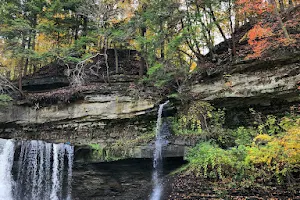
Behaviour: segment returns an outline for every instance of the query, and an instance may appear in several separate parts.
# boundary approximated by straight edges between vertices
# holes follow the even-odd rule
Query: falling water
[[[68,187],[69,185],[67,192],[67,200],[71,200],[71,194],[72,190],[71,186],[72,180],[72,170],[73,162],[74,148],[71,146],[66,146],[66,150],[68,159]]]
[[[15,144],[12,140],[0,140],[0,200],[71,200],[71,189],[73,157],[74,150],[72,146],[64,144],[52,144],[39,141],[23,141]],[[12,174],[14,174],[14,178],[13,180]],[[15,164],[14,161],[14,153],[15,157]]]
[[[164,140],[161,134],[162,113],[163,109],[163,107],[170,101],[168,101],[159,106],[157,121],[156,126],[156,137],[154,153],[153,158],[153,166],[154,170],[153,171],[152,178],[154,186],[150,199],[153,200],[160,200],[163,187],[162,184],[161,176],[162,170],[162,147],[164,143]]]
[[[14,144],[12,141],[0,139],[0,200],[12,200],[12,180],[11,173],[14,155]]]

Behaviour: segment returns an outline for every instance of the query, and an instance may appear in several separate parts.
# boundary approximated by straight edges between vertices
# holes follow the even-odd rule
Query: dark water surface
[[[152,191],[152,159],[129,159],[120,161],[101,163],[75,163],[73,169],[73,200],[138,200],[149,199]],[[184,162],[182,158],[168,158],[163,160],[164,164],[164,175],[165,177],[172,171],[181,166]],[[167,198],[168,194],[169,183],[165,182],[164,185],[164,192],[162,200]]]

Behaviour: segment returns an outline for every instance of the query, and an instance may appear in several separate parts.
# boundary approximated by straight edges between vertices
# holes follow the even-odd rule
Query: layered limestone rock
[[[242,73],[236,73],[228,75],[223,78],[210,83],[200,83],[193,86],[191,92],[199,95],[202,100],[206,100],[210,101],[218,99],[227,98],[241,98],[262,97],[279,98],[283,98],[288,101],[293,101],[299,98],[297,91],[297,83],[300,79],[300,65],[296,64],[278,68],[268,70],[263,73],[260,71]]]
[[[63,142],[68,142],[76,146],[77,151],[77,160],[94,161],[101,161],[122,159],[129,158],[151,158],[153,155],[154,146],[152,141],[155,136],[154,130],[156,119],[156,115],[157,103],[152,99],[135,98],[116,93],[102,94],[85,94],[84,99],[67,104],[58,104],[45,106],[13,105],[0,108],[0,126],[1,128],[0,137],[5,138],[13,138],[22,140],[27,139],[43,140],[56,143]],[[185,143],[177,144],[171,141],[164,149],[164,157],[183,157],[185,152]],[[79,156],[83,152],[83,156]]]
[[[21,125],[37,124],[41,124],[54,122],[67,121],[77,121],[84,122],[102,120],[107,120],[131,118],[141,115],[145,114],[147,110],[153,109],[155,105],[152,100],[138,99],[134,99],[128,96],[104,95],[87,95],[82,102],[77,102],[69,104],[57,105],[53,105],[45,107],[39,107],[38,105],[34,107],[24,106],[12,106],[4,108],[0,111],[0,123],[13,123]]]
[[[297,84],[300,79],[300,63],[299,65],[300,55],[295,55],[294,59],[287,56],[286,60],[282,59],[278,60],[278,62],[271,62],[263,61],[236,65],[233,69],[229,70],[220,75],[216,78],[209,80],[201,80],[191,88],[191,93],[199,99],[207,101],[223,101],[241,98],[244,102],[241,104],[250,103],[246,98],[256,100],[254,99],[260,98],[261,102],[251,102],[254,103],[266,103],[262,100],[269,99],[269,100],[276,99],[282,99],[289,102],[298,101],[300,100],[299,93],[297,89]]]
[[[231,126],[245,126],[252,125],[253,121],[259,116],[275,115],[280,117],[289,112],[300,112],[300,90],[298,89],[300,81],[300,53],[291,53],[288,55],[284,55],[272,60],[255,60],[243,61],[232,66],[208,70],[198,78],[197,82],[192,85],[189,95],[198,100],[208,101],[218,108],[226,108],[226,125]]]

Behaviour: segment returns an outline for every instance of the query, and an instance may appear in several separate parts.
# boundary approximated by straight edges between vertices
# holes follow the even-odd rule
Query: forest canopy
[[[280,46],[296,46],[296,42],[299,38],[299,14],[292,11],[299,9],[299,2],[295,0],[270,0],[266,1],[258,0],[249,1],[243,0],[132,0],[0,0],[0,72],[8,78],[19,79],[21,88],[21,78],[36,71],[43,66],[59,60],[66,62],[79,63],[97,54],[106,55],[107,49],[134,49],[140,52],[141,58],[148,73],[146,79],[155,80],[156,85],[162,85],[174,79],[180,92],[180,85],[187,77],[188,73],[198,68],[205,67],[207,62],[219,62],[217,44],[221,42],[230,58],[230,62],[247,59],[260,58],[268,49]],[[246,42],[248,44],[246,49],[239,46]],[[242,26],[247,28],[239,32]]]

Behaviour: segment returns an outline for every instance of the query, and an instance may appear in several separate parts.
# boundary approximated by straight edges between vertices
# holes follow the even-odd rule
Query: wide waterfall
[[[0,200],[71,200],[71,193],[72,171],[74,147],[66,144],[53,144],[40,141],[27,141],[15,142],[11,140],[4,140],[0,139]]]
[[[152,180],[154,185],[152,193],[150,199],[153,200],[160,200],[163,188],[162,183],[162,169],[163,165],[162,160],[162,149],[163,145],[165,142],[164,138],[162,136],[161,131],[162,115],[163,109],[166,104],[168,104],[169,101],[167,101],[159,106],[157,121],[156,126],[156,137],[154,153],[153,158],[153,168],[154,168],[152,176]]]

